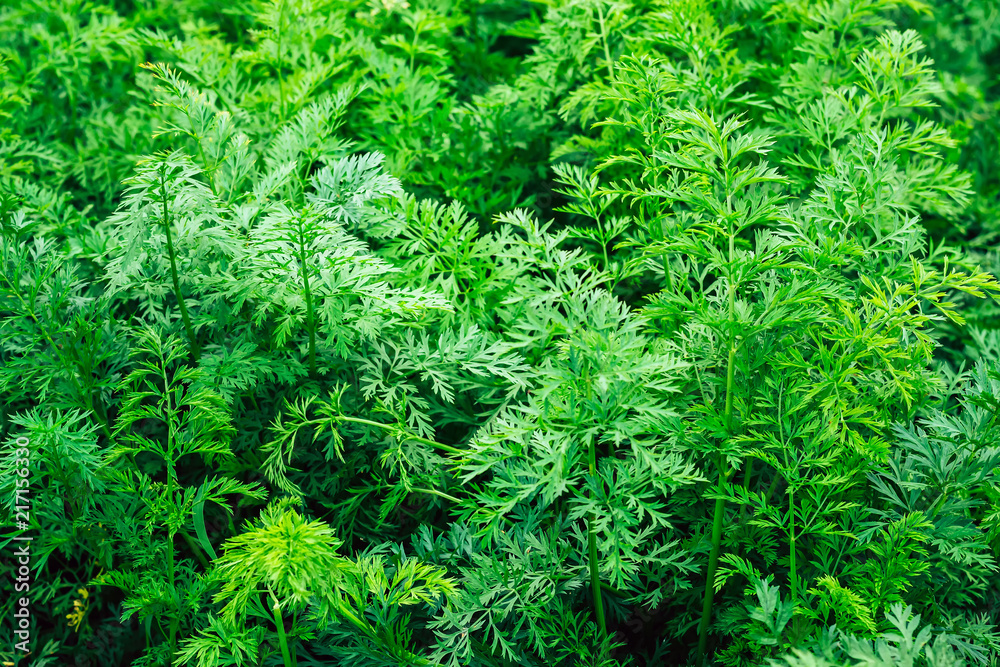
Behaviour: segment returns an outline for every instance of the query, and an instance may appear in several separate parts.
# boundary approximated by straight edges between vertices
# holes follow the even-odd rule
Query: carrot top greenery
[[[1000,11],[993,0],[257,0],[160,2],[36,0],[0,4],[0,465],[2,664],[22,666],[364,667],[987,666],[1000,662],[1000,194]]]

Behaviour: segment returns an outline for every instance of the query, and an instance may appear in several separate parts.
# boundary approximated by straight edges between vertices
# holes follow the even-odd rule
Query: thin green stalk
[[[338,600],[337,612],[366,635],[374,639],[375,638],[375,634],[369,624],[363,621],[349,608]]]
[[[98,418],[99,423],[109,442],[112,441],[112,434],[108,425],[108,418],[105,410],[102,408],[100,412],[96,409],[91,393],[87,392],[85,395],[88,409]]]
[[[409,69],[413,72],[415,65],[415,59],[416,45],[419,39],[420,33],[421,31],[415,27],[413,39],[411,45],[409,63]]]
[[[797,554],[795,530],[795,512],[794,487],[789,485],[789,541],[790,555],[789,560],[790,572],[789,576],[791,593],[793,602],[797,600],[798,579],[797,572]],[[779,418],[778,422],[779,440],[786,457],[786,469],[789,449],[785,441],[781,418],[782,413],[782,405],[783,383],[778,386],[778,410]],[[766,502],[770,502],[771,495],[774,491],[780,476],[776,469],[774,479],[768,491]]]
[[[410,434],[402,434],[400,437],[422,443],[456,455],[464,455],[466,452],[457,448],[423,437]],[[361,418],[342,416],[337,417],[341,421],[365,425],[389,431],[394,431],[396,427],[389,424],[385,424]]]
[[[714,506],[712,538],[703,602],[702,616],[699,627],[699,636],[697,658],[700,664],[705,658],[714,598],[715,577],[721,548],[722,531],[727,501],[719,497]],[[729,322],[731,326],[727,367],[725,418],[726,430],[732,433],[732,421],[736,351],[735,318],[735,284],[732,274],[732,269],[735,253],[735,231],[732,225],[731,194],[727,199],[727,211],[729,219],[729,277],[728,294]],[[730,475],[725,469],[725,459],[720,455],[717,463],[720,487]]]
[[[601,588],[606,591],[616,596],[620,597],[624,597],[624,593],[618,589],[604,582],[601,582]],[[573,578],[571,577],[566,577],[566,579]]]
[[[200,357],[200,347],[197,342],[184,298],[181,291],[176,263],[176,255],[173,243],[168,210],[165,167],[161,172],[162,224],[166,235],[173,287],[189,342],[189,347],[193,362],[197,362]]]
[[[174,532],[168,532],[168,540],[167,549],[168,553],[167,570],[169,590],[174,603],[177,607],[171,615],[169,630],[169,645],[172,654],[176,649],[176,639],[178,627],[179,598],[177,594],[175,576],[175,559]],[[168,461],[167,478],[167,498],[173,502],[174,482],[174,474],[173,465]],[[168,433],[168,442],[170,437]]]
[[[725,413],[725,418],[727,429],[731,429],[731,424],[734,376],[736,349],[734,342],[730,347],[729,355],[727,365],[727,390]]]
[[[285,108],[281,51],[283,34],[282,29],[282,23],[284,7],[284,0],[281,1],[278,10],[278,21],[276,47],[276,51],[277,65],[276,70],[279,88],[279,124],[284,122],[284,118]]]
[[[595,514],[592,510],[588,516],[588,555],[591,587],[593,596],[596,619],[601,638],[606,637],[606,629],[601,588],[598,553],[596,541],[596,530],[595,526],[596,520]],[[589,471],[592,479],[596,479],[596,451],[595,438],[591,437],[589,449]],[[594,500],[593,488],[590,492],[590,500]]]
[[[790,488],[789,495],[789,501],[790,505],[789,514],[789,545],[790,549],[789,560],[790,574],[789,574],[791,594],[793,602],[797,600],[797,590],[798,586],[797,569],[797,558],[795,528],[794,507],[794,490]]]
[[[357,628],[367,636],[374,640],[377,638],[377,634],[369,624],[363,621],[346,605],[338,601],[337,612],[346,620]],[[400,664],[430,664],[415,654],[404,648],[397,649],[401,660]]]
[[[308,275],[304,231],[302,227],[304,223],[300,216],[299,223],[299,234],[300,268],[304,289],[306,308],[307,326],[309,338],[309,356],[310,376],[315,380],[318,376],[316,357],[316,348],[315,319],[310,284]]]
[[[743,482],[744,490],[749,491],[752,483],[753,469],[753,459],[747,461],[746,468],[744,475]]]
[[[202,549],[191,536],[191,535],[184,531],[181,531],[181,534],[188,546],[202,565],[207,570],[210,566],[210,564]]]
[[[91,362],[97,352],[94,346],[94,337],[83,334],[78,334],[71,350],[73,363],[78,370],[81,380],[88,378],[90,382],[83,382],[86,387],[85,400],[88,408],[98,420],[102,429],[110,442],[112,437],[108,422],[108,415],[103,405],[96,405],[93,397],[94,391],[92,380],[94,375]],[[92,324],[88,319],[87,324]]]
[[[743,487],[745,492],[749,493],[752,482],[753,470],[753,460],[749,458],[746,462],[745,471],[743,479]],[[747,512],[746,505],[742,505],[740,508],[740,523],[744,520]]]
[[[176,639],[178,628],[179,599],[176,591],[175,572],[174,533],[168,533],[168,581],[170,588],[171,596],[177,608],[172,615],[170,619],[169,634],[169,646],[172,654],[176,649]]]
[[[279,602],[275,600],[272,608],[278,636],[280,649],[285,667],[296,667],[296,662],[292,657],[290,652],[284,627],[283,619],[281,615]]]
[[[469,0],[468,5],[468,10],[470,19],[470,38],[478,52],[479,44],[478,39],[477,0]]]
[[[724,521],[726,501],[720,497],[715,503],[712,534],[712,548],[710,553],[706,581],[706,586],[703,601],[702,617],[699,628],[699,634],[698,655],[700,664],[706,653],[708,632],[711,621],[711,616],[714,599],[714,585],[721,548],[721,538]]]
[[[29,306],[14,281],[8,275],[3,275],[4,280],[17,298],[40,332],[49,344],[53,352],[60,360],[63,365],[69,367],[70,363],[64,354],[61,346],[56,343],[49,332],[44,328],[33,307]],[[77,380],[76,376],[71,373],[69,377],[70,381],[79,394],[84,398],[88,409],[97,417],[101,427],[110,442],[112,438],[112,433],[108,424],[108,418],[106,410],[102,408],[101,412],[96,411],[92,393],[92,387],[86,392]],[[75,364],[81,379],[85,375],[92,378],[92,373],[89,368],[83,369],[78,358]]]
[[[460,500],[450,495],[440,491],[432,489],[414,487],[413,490],[415,492],[428,494],[435,495],[451,502],[457,504],[461,502]]]
[[[175,419],[176,413],[172,400],[173,393],[169,393],[170,381],[166,373],[164,360],[161,355],[159,367],[161,371],[160,378],[163,382],[165,393],[167,420],[166,449],[165,459],[167,482],[166,497],[171,504],[175,501],[174,494],[176,478],[175,460],[173,456],[175,440]],[[176,608],[171,615],[169,630],[169,645],[171,654],[177,650],[176,639],[178,630],[180,605],[176,587],[175,572],[175,549],[174,540],[175,534],[172,530],[168,530],[168,542],[167,546],[168,556],[167,565],[168,583],[171,596]]]
[[[668,236],[667,232],[666,217],[662,213],[658,207],[655,215],[651,214],[649,207],[653,204],[647,201],[644,205],[646,219],[658,219],[660,228],[660,240],[665,242]],[[674,283],[670,266],[670,256],[668,252],[664,251],[660,256],[665,279],[669,293],[674,294]],[[659,187],[658,182],[659,172],[653,172],[653,190],[658,191]]]
[[[609,82],[614,79],[614,71],[609,48],[606,28],[602,5],[599,2],[597,6],[601,38],[607,67],[609,76]]]
[[[714,585],[718,561],[721,550],[721,540],[726,504],[724,499],[718,498],[714,506],[712,539],[703,602],[703,610],[699,630],[698,658],[699,662],[704,658],[707,647],[708,632],[711,621],[711,615],[714,599]],[[730,348],[727,373],[727,392],[725,417],[727,426],[731,425],[732,404],[735,358],[735,346]],[[724,461],[721,456],[718,465],[719,479],[721,483],[725,481],[729,474],[724,471]]]
[[[780,472],[776,470],[773,478],[769,486],[765,496],[765,502],[769,503],[775,492],[779,483],[781,480],[781,476]]]
[[[674,283],[672,273],[670,266],[670,257],[668,252],[662,252],[661,259],[665,278],[669,292],[672,294],[674,293]],[[666,239],[667,235],[666,226],[661,220],[661,233],[663,238]]]
[[[601,589],[595,527],[595,516],[592,511],[588,516],[588,554],[590,574],[590,580],[594,604],[596,621],[602,639],[606,634],[605,619]]]

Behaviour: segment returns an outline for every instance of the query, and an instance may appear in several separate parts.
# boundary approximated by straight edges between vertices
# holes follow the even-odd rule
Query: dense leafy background
[[[14,647],[15,594],[3,596],[3,661],[18,665],[474,665],[995,665],[1000,657],[1000,254],[1000,10],[994,0],[604,0],[140,1],[27,0],[0,4],[0,478],[5,525],[14,526],[19,471],[29,470],[33,546],[30,654]],[[14,590],[13,529],[4,537],[0,587]]]

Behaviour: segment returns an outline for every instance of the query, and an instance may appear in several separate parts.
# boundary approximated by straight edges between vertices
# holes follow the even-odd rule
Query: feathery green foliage
[[[0,6],[0,498],[3,591],[1,662],[14,665],[617,667],[652,665],[993,665],[1000,659],[1000,257],[996,249],[1000,203],[1000,12],[992,0],[346,0],[179,1],[167,4],[33,0]],[[17,558],[30,543],[28,577]]]

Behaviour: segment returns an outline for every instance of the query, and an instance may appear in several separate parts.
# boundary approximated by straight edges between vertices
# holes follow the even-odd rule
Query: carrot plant
[[[1000,656],[1000,423],[1000,282],[996,243],[999,15],[990,0],[550,0],[389,0],[126,3],[33,1],[0,5],[0,509],[5,525],[0,660],[9,665],[418,665],[430,667],[713,665],[990,665]]]

